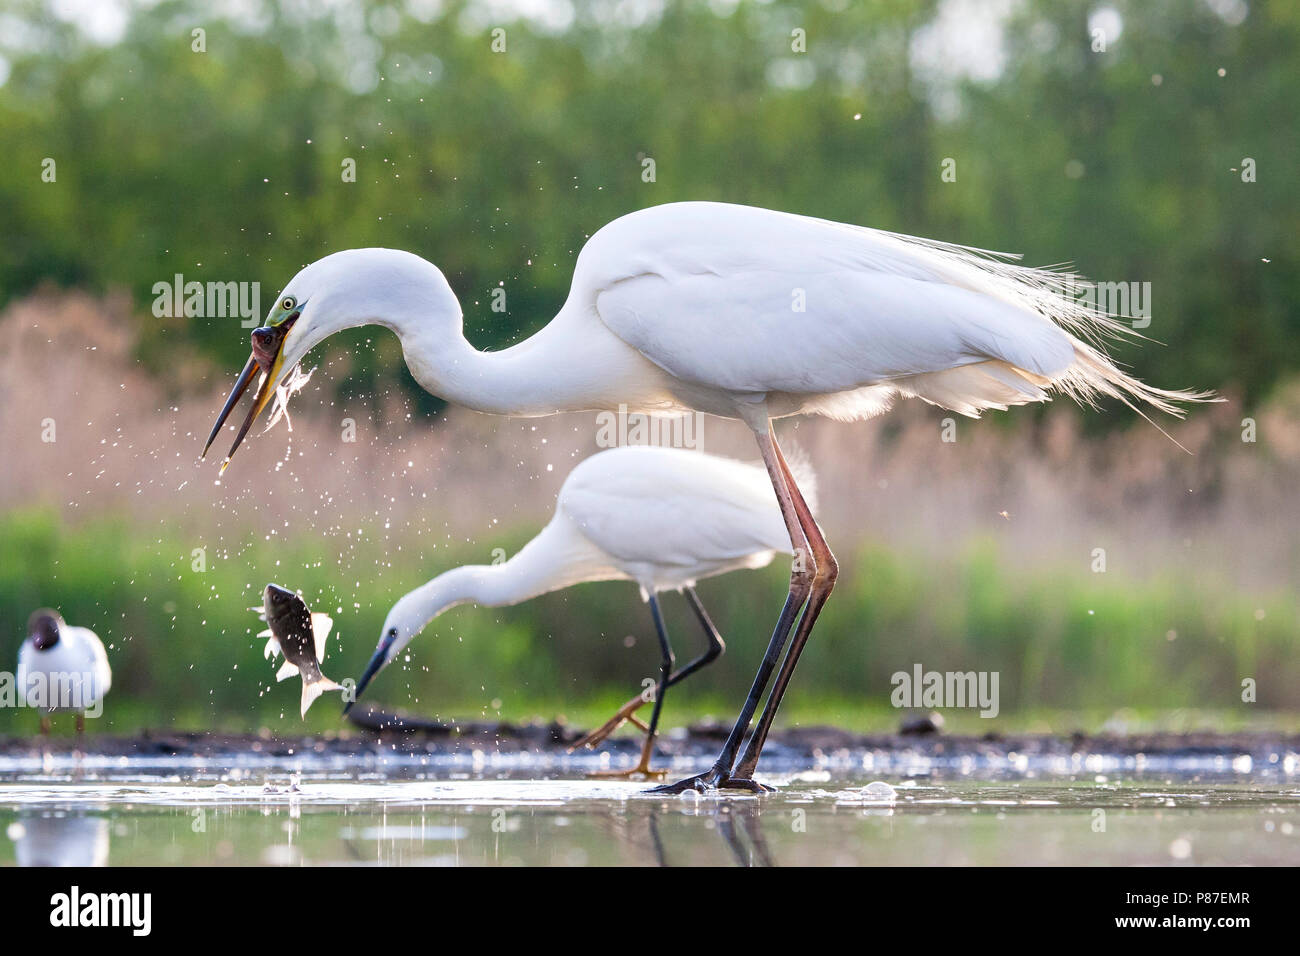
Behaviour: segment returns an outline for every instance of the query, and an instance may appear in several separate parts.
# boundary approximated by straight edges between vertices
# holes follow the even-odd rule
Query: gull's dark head
[[[52,648],[58,644],[61,630],[65,625],[61,616],[57,611],[47,608],[43,608],[35,611],[30,615],[27,630],[35,649],[42,651]]]

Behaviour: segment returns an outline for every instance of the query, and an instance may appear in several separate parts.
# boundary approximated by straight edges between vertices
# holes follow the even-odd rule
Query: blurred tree
[[[1170,347],[1124,351],[1142,375],[1167,386],[1236,386],[1252,401],[1300,362],[1296,229],[1300,186],[1291,174],[1300,128],[1289,120],[1300,57],[1300,7],[1275,2],[1029,2],[1017,4],[664,0],[661,5],[572,0],[499,22],[500,3],[366,0],[332,7],[252,1],[220,13],[191,0],[129,5],[120,37],[106,42],[33,0],[9,0],[0,26],[0,141],[8,174],[0,180],[0,302],[48,281],[97,289],[127,285],[141,306],[145,360],[158,362],[181,340],[232,366],[247,346],[235,319],[149,320],[152,285],[178,274],[202,281],[261,281],[263,309],[298,267],[334,249],[371,244],[409,248],[440,264],[465,305],[467,334],[481,347],[506,345],[546,322],[563,300],[577,248],[602,223],[638,207],[690,197],[746,202],[1022,253],[1034,264],[1069,260],[1098,280],[1151,282],[1152,336]],[[360,347],[377,335],[352,335],[349,389],[370,389],[401,365],[397,349]],[[491,311],[491,289],[506,289],[506,312]],[[57,182],[40,179],[45,157],[57,161]],[[1255,160],[1257,181],[1242,181],[1243,158]],[[504,29],[505,51],[493,52],[491,30]],[[944,159],[956,160],[956,181],[941,178]],[[343,181],[343,161],[355,161],[356,182]],[[654,159],[654,182],[643,181],[644,160]],[[194,51],[194,29],[204,29],[204,52]]]

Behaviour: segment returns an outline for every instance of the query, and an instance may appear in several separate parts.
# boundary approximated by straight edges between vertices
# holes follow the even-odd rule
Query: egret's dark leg
[[[667,686],[673,686],[714,661],[725,652],[725,643],[706,611],[693,587],[686,587],[685,593],[706,635],[708,646],[700,656],[689,662],[668,678]]]
[[[675,659],[663,619],[657,596],[653,595],[649,599],[649,604],[661,649],[661,663],[650,722],[647,728],[640,759],[637,766],[627,771],[600,771],[590,775],[597,777],[612,777],[637,775],[662,778],[663,772],[652,771],[649,767],[666,690],[669,684]]]
[[[694,589],[687,587],[686,593],[706,635],[708,646],[701,655],[670,675],[667,682],[668,687],[674,686],[687,677],[716,660],[725,650],[725,643],[710,619]],[[607,722],[570,746],[569,753],[584,747],[593,747],[608,737],[625,722],[631,722],[641,730],[648,732],[650,728],[633,715],[647,702],[643,696],[639,695],[630,700]]]
[[[788,596],[742,710],[713,767],[705,773],[664,786],[653,788],[651,792],[680,793],[689,790],[705,791],[718,787],[729,787],[763,793],[770,789],[750,779],[732,780],[732,768],[741,743],[783,650],[794,622],[809,596],[816,571],[816,564],[795,508],[788,478],[770,426],[767,432],[756,437],[790,536],[795,560],[792,570]]]
[[[810,596],[765,708],[740,760],[734,771],[734,778],[751,780],[772,723],[801,654],[821,610],[834,587],[838,574],[838,565],[807,504],[794,481],[784,457],[777,447],[779,461],[791,489],[796,509],[813,553],[816,567]]]
[[[647,764],[653,748],[666,690],[675,660],[658,601],[657,596],[651,595],[649,603],[661,649],[661,666],[651,718],[643,750],[643,763]]]

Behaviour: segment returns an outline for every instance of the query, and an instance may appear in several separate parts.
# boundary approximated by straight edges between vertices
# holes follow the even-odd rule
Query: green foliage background
[[[945,669],[998,671],[1006,713],[993,725],[970,712],[948,711],[957,727],[984,733],[991,726],[1027,726],[1064,731],[1096,726],[1125,701],[1131,726],[1179,726],[1185,711],[1208,707],[1223,726],[1247,726],[1265,713],[1293,707],[1300,666],[1293,652],[1294,595],[1283,592],[1263,597],[1191,589],[1173,577],[1137,583],[1120,575],[1079,575],[1051,567],[1029,576],[1012,573],[993,542],[975,542],[940,565],[866,543],[841,555],[845,575],[799,665],[799,694],[792,691],[788,716],[877,730],[895,726],[899,712],[890,708],[891,674],[941,660]],[[68,619],[89,624],[108,639],[115,684],[104,727],[129,730],[139,725],[247,729],[266,724],[297,729],[298,684],[275,684],[255,634],[265,626],[245,609],[259,600],[260,583],[250,583],[249,568],[276,568],[279,575],[298,576],[319,565],[319,544],[310,536],[251,542],[238,561],[214,561],[204,574],[189,574],[189,540],[139,536],[125,522],[103,519],[68,528],[51,512],[25,512],[0,518],[0,539],[26,559],[0,567],[0,615],[17,621],[53,587],[67,597],[60,607]],[[582,585],[511,608],[459,608],[435,620],[365,698],[444,719],[566,719],[585,726],[601,723],[657,669],[658,654],[649,617],[631,582]],[[775,566],[702,583],[698,591],[729,642],[729,654],[675,691],[666,719],[672,726],[707,713],[727,719],[747,689],[788,572]],[[312,607],[336,617],[323,670],[337,680],[360,673],[389,606],[328,588],[303,594]],[[679,661],[698,654],[704,641],[683,599],[667,594],[663,604]],[[394,567],[382,590],[397,594],[423,583],[427,571],[416,563]],[[481,545],[439,548],[439,567],[482,561]],[[338,729],[336,702],[328,698],[308,713],[308,729]],[[1239,705],[1242,674],[1263,674],[1257,704]],[[368,538],[356,548],[359,565],[384,558],[388,545]],[[32,729],[36,715],[6,710],[10,727]],[[502,535],[493,542],[517,548],[527,535]]]
[[[1171,347],[1143,351],[1136,371],[1161,385],[1231,387],[1257,399],[1300,357],[1296,224],[1300,219],[1295,82],[1300,66],[1300,6],[1255,0],[1243,22],[1229,26],[1203,2],[1118,2],[1124,29],[1103,54],[1092,52],[1086,1],[1028,0],[1006,20],[1003,71],[988,81],[918,70],[909,52],[943,7],[933,2],[664,2],[661,14],[630,23],[609,2],[574,0],[567,29],[505,20],[507,52],[493,54],[483,4],[358,1],[321,14],[307,4],[247,3],[248,15],[226,20],[200,1],[132,5],[121,41],[104,47],[32,0],[9,0],[0,45],[10,73],[0,90],[0,134],[7,174],[0,178],[0,299],[20,294],[46,280],[98,289],[125,286],[147,305],[152,285],[179,272],[195,280],[261,280],[265,302],[301,265],[335,249],[375,244],[409,248],[440,264],[465,304],[468,332],[482,347],[510,342],[547,321],[563,300],[576,250],[598,226],[630,210],[667,201],[704,198],[750,203],[1025,254],[1033,264],[1067,261],[1100,280],[1152,282],[1155,320],[1148,333]],[[155,360],[179,336],[234,364],[247,347],[228,321],[159,321],[147,341]],[[505,282],[510,310],[504,318],[487,310],[486,295]],[[354,370],[363,388],[377,380],[372,358]],[[57,184],[38,178],[44,156],[57,160]],[[341,183],[343,158],[357,160],[357,183]],[[807,53],[791,53],[791,30],[806,30]],[[1242,158],[1256,160],[1258,182],[1241,182]],[[956,183],[939,179],[942,159],[956,159]],[[191,52],[193,28],[206,30],[206,53]],[[645,156],[655,159],[657,182],[640,179]]]

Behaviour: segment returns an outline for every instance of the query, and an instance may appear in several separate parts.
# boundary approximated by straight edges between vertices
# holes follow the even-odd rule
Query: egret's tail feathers
[[[1151,418],[1139,405],[1144,403],[1174,417],[1182,418],[1186,415],[1185,404],[1196,402],[1218,402],[1224,400],[1211,391],[1169,390],[1147,385],[1118,367],[1101,349],[1076,340],[1076,360],[1064,374],[1055,378],[1051,385],[1083,404],[1095,405],[1095,399],[1098,394],[1118,399],[1185,451],[1189,450]]]
[[[323,676],[317,680],[311,681],[304,679],[303,683],[301,701],[301,716],[305,718],[306,714],[310,707],[321,694],[327,691],[343,690],[342,686]]]
[[[893,233],[880,233],[891,240],[923,252],[934,272],[946,281],[1021,308],[1027,308],[1049,319],[1058,326],[1094,344],[1104,340],[1128,337],[1146,338],[1122,320],[1127,316],[1111,315],[1094,306],[1096,286],[1065,266],[1033,267],[1020,265],[1020,254],[1007,253]]]
[[[1052,387],[1058,389],[1081,403],[1094,404],[1097,394],[1117,399],[1137,411],[1137,403],[1145,403],[1163,412],[1180,418],[1185,415],[1185,403],[1222,401],[1211,391],[1169,390],[1148,385],[1119,368],[1100,348],[1075,340],[1075,362],[1062,374],[1053,378]]]
[[[1187,403],[1219,400],[1211,391],[1167,390],[1149,386],[1117,367],[1104,350],[1104,341],[1127,338],[1147,339],[1122,315],[1108,313],[1097,305],[1100,287],[1063,267],[1035,268],[1019,265],[1017,256],[896,234],[885,234],[892,240],[923,251],[934,273],[946,281],[1040,315],[1066,334],[1074,350],[1073,360],[1059,371],[1037,376],[1021,367],[1010,367],[1010,372],[1043,390],[1057,390],[1084,404],[1094,405],[1098,394],[1118,399],[1140,413],[1140,403],[1181,418]],[[922,380],[932,376],[914,376],[903,382],[900,393],[911,393],[968,415],[980,409],[1043,399],[1023,390],[1018,382],[1007,382],[1005,363],[993,362],[972,366],[1011,389],[998,398],[969,374],[955,376],[976,387],[976,393],[952,395],[953,385],[949,379],[936,384]],[[953,375],[947,371],[930,374],[935,377]],[[1011,393],[1022,393],[1025,397],[1016,399]],[[940,399],[946,394],[955,404]]]

